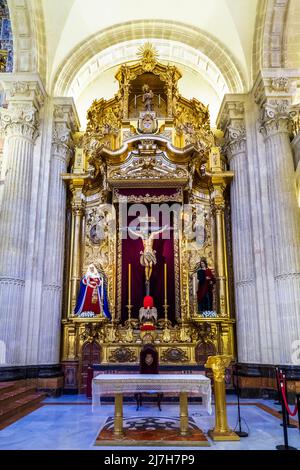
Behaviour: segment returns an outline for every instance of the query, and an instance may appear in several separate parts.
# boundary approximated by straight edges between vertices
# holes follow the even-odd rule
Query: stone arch
[[[230,92],[237,93],[246,91],[246,80],[237,62],[231,54],[220,42],[206,32],[194,27],[181,23],[162,20],[142,20],[134,22],[128,22],[104,29],[81,43],[67,56],[54,75],[52,81],[51,89],[53,94],[59,96],[63,96],[67,95],[69,87],[80,68],[95,55],[95,50],[98,53],[103,50],[126,40],[143,39],[147,38],[162,39],[167,39],[177,41],[181,37],[181,43],[188,45],[200,50],[204,54],[214,63],[218,64],[220,71],[225,78]]]
[[[255,29],[255,33],[253,45],[253,63],[252,70],[253,80],[255,80],[259,71],[264,68],[278,68],[285,67],[286,63],[285,56],[286,49],[285,42],[287,27],[287,18],[290,4],[293,0],[261,0],[258,4]],[[295,36],[296,34],[297,28],[295,31]]]
[[[299,0],[289,0],[288,11],[287,11],[285,31],[283,39],[284,61],[283,66],[287,68],[300,68],[300,38],[299,34],[300,28],[300,4]]]
[[[46,60],[46,39],[43,9],[41,2],[34,2],[31,0],[7,0],[10,13],[12,28],[14,48],[14,72],[38,72],[45,84],[47,67]]]

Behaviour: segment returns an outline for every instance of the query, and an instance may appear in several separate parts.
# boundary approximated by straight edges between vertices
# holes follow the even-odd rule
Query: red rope
[[[285,407],[289,415],[293,417],[294,416],[297,414],[298,410],[297,404],[295,407],[293,412],[291,411],[287,402],[286,396],[285,385],[285,377],[281,383],[280,382],[281,387],[282,395]]]

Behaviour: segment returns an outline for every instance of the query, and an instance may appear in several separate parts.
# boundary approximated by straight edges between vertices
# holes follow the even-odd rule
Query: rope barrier
[[[285,407],[289,415],[293,417],[297,414],[298,410],[298,406],[296,404],[294,410],[295,411],[291,411],[287,402],[285,387],[284,383],[282,381],[281,384],[282,395]]]
[[[286,410],[289,415],[293,417],[296,416],[296,415],[298,411],[298,407],[296,403],[294,410],[295,411],[291,411],[288,404],[286,394],[287,387],[286,386],[286,378],[284,372],[283,374],[281,370],[277,371],[276,369],[277,378],[279,382],[281,390],[281,393]]]

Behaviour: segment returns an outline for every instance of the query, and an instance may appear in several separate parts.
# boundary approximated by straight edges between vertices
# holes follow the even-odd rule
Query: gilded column
[[[6,161],[6,176],[3,191],[0,220],[0,284],[1,328],[0,339],[6,343],[6,364],[20,364],[23,356],[19,348],[20,344],[25,282],[26,276],[26,259],[29,236],[29,225],[32,183],[33,157],[35,141],[38,135],[39,124],[38,115],[44,99],[43,87],[36,77],[30,80],[14,82],[9,80],[4,83],[9,108],[1,110],[1,124],[5,134],[6,142],[4,150],[4,157]]]
[[[64,258],[66,209],[66,185],[62,178],[62,174],[66,173],[68,164],[72,151],[72,133],[78,130],[78,120],[72,99],[66,98],[56,98],[54,102],[53,125],[50,170],[50,176],[48,197],[45,260],[42,293],[42,306],[39,337],[39,363],[55,363],[59,362],[62,299]]]
[[[83,184],[83,180],[79,179],[77,180],[73,180],[71,187],[73,196],[72,203],[72,243],[71,250],[72,254],[70,278],[70,301],[68,314],[72,316],[76,303],[79,283],[81,278],[82,244],[83,217],[84,213],[84,204],[82,192]]]
[[[224,355],[222,356],[209,356],[205,366],[207,368],[211,368],[213,373],[214,385],[215,409],[215,425],[214,429],[208,432],[209,436],[215,441],[236,441],[240,440],[239,436],[229,428],[227,421],[226,395],[225,384],[225,371],[229,366],[232,359],[231,356]]]
[[[277,338],[280,354],[278,361],[283,364],[292,364],[293,343],[300,339],[300,217],[296,194],[295,172],[292,151],[289,137],[290,133],[290,122],[289,104],[287,100],[276,100],[264,103],[261,130],[265,143],[267,166],[267,179],[271,224],[273,260],[278,324],[280,325],[280,333]]]
[[[257,304],[253,242],[253,235],[251,219],[251,203],[246,134],[244,115],[244,103],[240,101],[231,101],[230,96],[224,101],[221,118],[221,125],[225,135],[227,156],[230,166],[230,170],[234,172],[234,177],[230,187],[233,255],[235,296],[237,327],[238,357],[239,362],[260,362],[257,332],[259,328],[257,317]]]
[[[229,317],[230,315],[228,292],[227,256],[226,251],[226,240],[225,231],[224,212],[225,206],[224,193],[228,180],[232,178],[233,173],[227,172],[213,173],[212,180],[213,195],[212,210],[215,219],[216,255],[216,266],[218,290],[218,303],[217,308],[221,317]]]

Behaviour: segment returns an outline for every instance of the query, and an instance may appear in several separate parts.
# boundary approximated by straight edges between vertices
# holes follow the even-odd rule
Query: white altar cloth
[[[202,397],[202,403],[210,415],[212,411],[211,404],[211,383],[210,379],[200,374],[99,374],[92,380],[92,394],[93,406],[100,404],[101,394],[106,393],[119,394],[127,394],[140,393],[154,391],[161,393],[166,392],[178,393],[183,392],[192,393]]]

